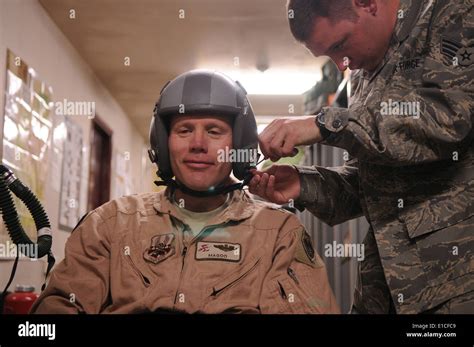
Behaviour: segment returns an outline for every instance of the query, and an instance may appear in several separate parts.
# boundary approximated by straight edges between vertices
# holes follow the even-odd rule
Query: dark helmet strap
[[[241,190],[248,184],[252,177],[252,175],[249,171],[246,176],[242,182],[229,185],[226,186],[222,185],[219,186],[214,189],[206,191],[198,191],[191,189],[171,178],[164,179],[161,181],[153,181],[158,186],[168,186],[174,189],[179,189],[184,193],[192,196],[199,197],[206,197],[215,196],[228,193],[235,190]]]

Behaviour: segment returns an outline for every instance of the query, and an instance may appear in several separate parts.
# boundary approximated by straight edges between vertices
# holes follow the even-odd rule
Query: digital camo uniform
[[[232,191],[229,205],[219,214],[209,220],[207,225],[195,237],[183,219],[180,207],[172,202],[169,187],[165,192],[140,194],[120,198],[107,203],[90,213],[71,235],[67,242],[64,259],[53,271],[47,287],[32,308],[31,313],[135,313],[166,312],[197,313],[339,313],[339,309],[328,281],[324,264],[312,247],[310,238],[294,214],[265,203],[253,200],[243,191]]]
[[[474,25],[473,0],[460,1],[436,0],[414,1],[401,0],[399,15],[390,46],[382,63],[372,74],[362,70],[357,71],[354,76],[355,87],[349,108],[325,108],[325,127],[332,132],[322,143],[346,149],[352,158],[339,168],[299,167],[302,190],[299,202],[327,224],[334,225],[365,214],[371,226],[365,241],[366,258],[360,265],[360,278],[355,292],[354,305],[359,313],[382,313],[455,312],[474,313],[474,265],[473,261],[474,239],[474,162],[473,129]],[[407,116],[399,106],[407,105],[398,102],[415,102],[416,108]]]

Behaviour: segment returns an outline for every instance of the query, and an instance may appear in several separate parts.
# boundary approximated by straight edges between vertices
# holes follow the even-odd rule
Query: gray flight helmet
[[[166,84],[160,93],[160,97],[155,105],[154,112],[150,127],[150,146],[149,154],[152,162],[158,165],[158,175],[164,180],[170,180],[174,175],[171,168],[168,144],[169,130],[168,125],[172,116],[180,114],[204,114],[226,116],[231,117],[233,121],[233,149],[241,149],[252,150],[248,153],[257,153],[258,143],[258,137],[256,121],[251,105],[246,95],[246,91],[238,82],[219,72],[211,70],[193,70],[182,74]],[[233,175],[242,181],[249,175],[249,169],[255,166],[256,162],[232,162]],[[247,158],[252,159],[252,155],[246,155]]]

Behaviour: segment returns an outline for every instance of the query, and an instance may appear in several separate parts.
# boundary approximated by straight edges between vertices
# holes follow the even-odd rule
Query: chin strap
[[[206,197],[215,196],[228,193],[237,189],[242,190],[250,181],[253,176],[249,171],[242,182],[229,185],[225,186],[222,184],[216,187],[212,187],[206,191],[198,191],[191,189],[180,183],[170,178],[164,179],[161,181],[153,181],[158,186],[167,186],[171,187],[175,189],[180,189],[184,193],[192,196],[199,197]]]
[[[162,181],[154,181],[155,185],[160,186],[166,186],[170,187],[174,189],[179,189],[183,192],[189,195],[197,197],[206,197],[215,196],[228,193],[235,190],[242,190],[249,183],[253,176],[250,170],[255,168],[262,162],[267,159],[264,157],[253,165],[249,167],[242,182],[224,186],[224,184],[220,184],[216,187],[212,187],[205,191],[197,191],[189,188],[175,180],[171,178],[162,178]],[[153,151],[149,151],[150,158],[152,162],[156,162],[155,155],[154,157]],[[158,177],[162,177],[159,170],[156,172]],[[258,154],[257,161],[261,156],[261,154]]]

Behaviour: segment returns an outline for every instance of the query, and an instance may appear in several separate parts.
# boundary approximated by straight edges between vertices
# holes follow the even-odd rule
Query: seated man
[[[241,86],[220,73],[197,69],[179,76],[164,88],[157,103],[150,131],[150,157],[159,167],[158,173],[167,187],[164,192],[134,195],[113,200],[92,211],[75,230],[67,241],[64,259],[52,273],[48,286],[31,309],[33,313],[137,313],[160,312],[211,313],[339,313],[338,308],[328,281],[324,264],[313,249],[310,238],[296,217],[292,214],[267,203],[253,200],[242,189],[251,175],[248,171],[256,164],[247,158],[242,161],[223,160],[222,151],[228,149],[257,150],[257,129],[252,109]],[[245,180],[239,184],[229,177],[232,170],[236,178]]]

